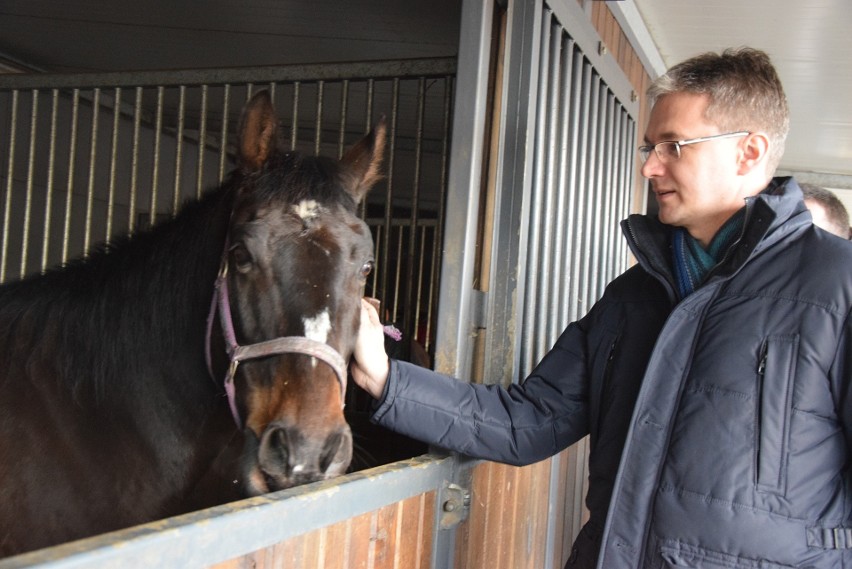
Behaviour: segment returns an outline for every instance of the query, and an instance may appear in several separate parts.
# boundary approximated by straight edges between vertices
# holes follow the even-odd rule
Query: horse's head
[[[240,126],[238,188],[229,229],[225,276],[236,341],[240,346],[261,345],[260,351],[241,361],[235,373],[237,415],[245,420],[244,474],[248,493],[258,494],[343,474],[352,457],[352,437],[343,414],[346,373],[345,366],[353,350],[366,278],[373,266],[373,241],[367,225],[356,215],[356,206],[377,179],[384,148],[385,128],[383,121],[338,161],[278,149],[278,120],[266,91],[256,94],[245,108]]]

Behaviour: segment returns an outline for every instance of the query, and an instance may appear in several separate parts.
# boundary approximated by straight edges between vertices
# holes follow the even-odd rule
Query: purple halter
[[[236,404],[234,380],[238,365],[241,361],[288,353],[298,353],[318,358],[330,366],[335,373],[340,385],[341,399],[344,406],[347,380],[346,362],[339,352],[327,344],[302,336],[281,337],[245,346],[239,345],[236,339],[230,310],[227,277],[228,266],[227,259],[227,242],[221,265],[215,284],[215,289],[207,321],[206,356],[208,370],[213,378],[211,347],[212,328],[214,318],[218,309],[223,334],[226,344],[226,351],[230,361],[229,368],[225,378],[224,385],[232,415],[238,428],[242,428],[240,416]]]

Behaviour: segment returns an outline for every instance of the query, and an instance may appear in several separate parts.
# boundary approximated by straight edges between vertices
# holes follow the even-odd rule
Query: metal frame
[[[451,167],[446,173],[445,222],[438,232],[443,250],[439,298],[441,310],[436,340],[436,370],[460,377],[471,377],[474,328],[481,325],[488,329],[484,376],[505,384],[521,379],[554,340],[560,329],[586,309],[608,280],[626,266],[626,250],[610,226],[631,206],[625,192],[583,194],[590,188],[631,186],[632,152],[638,106],[625,76],[604,49],[576,0],[519,0],[508,3],[505,63],[499,106],[497,173],[489,292],[474,290],[475,251],[480,239],[479,219],[487,113],[492,34],[496,6],[494,0],[464,0],[452,124]],[[160,564],[167,555],[170,564],[196,568],[224,561],[410,496],[437,490],[436,515],[445,501],[455,506],[464,496],[473,462],[454,456],[428,455],[407,461],[62,546],[1,561],[0,569],[44,563],[52,567],[101,566],[141,567]],[[435,515],[432,564],[443,569],[453,567],[456,520]],[[585,442],[578,445],[569,528],[576,535],[582,512]],[[551,563],[562,546],[556,520],[550,519],[546,538],[547,558]],[[566,483],[560,479],[561,458],[556,457],[551,464],[550,488]],[[541,250],[557,263],[544,267],[530,262]],[[221,81],[239,81],[243,70],[224,70]],[[343,507],[327,507],[344,496],[358,496]],[[123,74],[107,74],[112,83],[131,80]],[[280,73],[281,69],[261,69],[261,77],[246,81],[266,81],[264,73]],[[550,493],[548,511],[561,511]],[[565,270],[580,270],[566,281]],[[0,77],[0,88],[13,79]],[[562,147],[550,147],[553,141],[563,141]],[[587,125],[578,117],[593,117]]]

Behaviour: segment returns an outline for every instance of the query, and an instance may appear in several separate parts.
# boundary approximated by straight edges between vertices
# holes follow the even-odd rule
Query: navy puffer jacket
[[[569,326],[525,382],[505,388],[465,383],[399,362],[392,362],[388,385],[374,415],[375,422],[422,440],[472,456],[514,464],[527,464],[553,455],[589,433],[591,442],[588,506],[591,514],[582,548],[600,548],[598,568],[852,568],[852,244],[814,227],[796,182],[778,178],[750,203],[743,235],[693,294],[678,302],[671,274],[668,228],[650,217],[632,216],[622,224],[638,264],[613,281],[587,316]]]

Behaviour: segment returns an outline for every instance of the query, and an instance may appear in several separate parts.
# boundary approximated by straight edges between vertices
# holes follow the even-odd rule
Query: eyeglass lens
[[[678,159],[680,156],[680,152],[679,143],[672,141],[666,141],[655,144],[657,145],[647,145],[639,148],[641,157],[643,161],[647,161],[652,151],[656,153],[658,158],[662,161]]]

